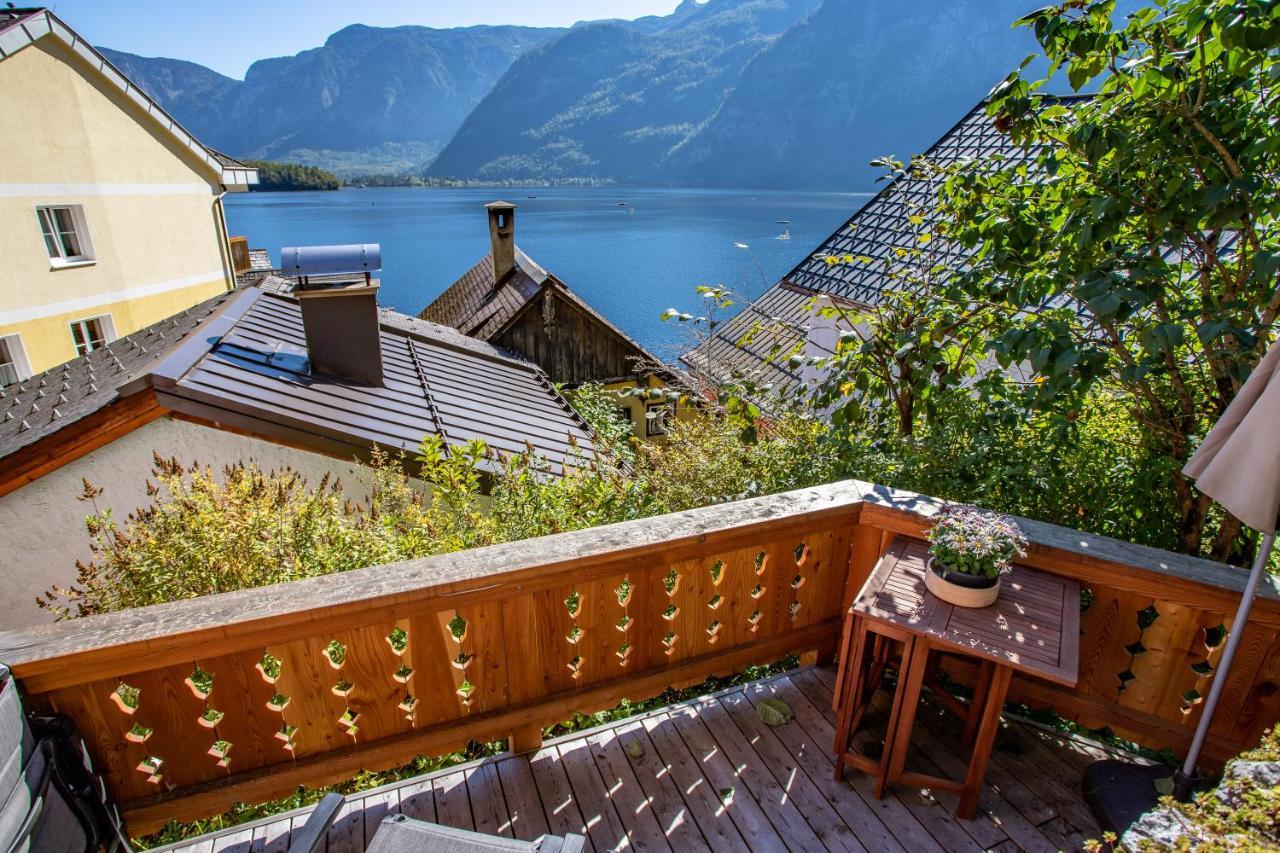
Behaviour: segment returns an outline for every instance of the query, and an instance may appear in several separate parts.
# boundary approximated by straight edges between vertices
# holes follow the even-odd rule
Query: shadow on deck
[[[897,785],[876,801],[871,778],[849,769],[843,782],[833,780],[832,667],[796,670],[640,716],[549,741],[537,752],[486,759],[351,796],[327,837],[328,853],[362,852],[383,818],[398,811],[414,818],[521,839],[570,832],[585,834],[594,849],[710,850],[1029,851],[1077,850],[1101,833],[1080,796],[1080,772],[1093,760],[1113,754],[1098,744],[1018,722],[1007,723],[992,758],[977,817],[971,822],[954,818],[955,796]],[[200,853],[283,853],[310,810],[300,810],[162,848]],[[928,702],[918,716],[909,767],[962,779],[966,760],[958,721]],[[791,704],[796,719],[778,728],[765,727],[755,712],[755,703],[774,696]]]

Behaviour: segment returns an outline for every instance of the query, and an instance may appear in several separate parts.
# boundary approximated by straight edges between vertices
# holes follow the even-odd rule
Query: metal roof
[[[384,311],[379,318],[385,378],[383,387],[360,386],[310,372],[300,310],[294,299],[249,288],[213,298],[182,314],[121,339],[104,348],[3,390],[0,404],[12,417],[0,416],[0,460],[130,394],[152,387],[164,408],[345,458],[366,454],[371,446],[412,453],[426,434],[442,435],[451,447],[479,438],[500,454],[519,453],[531,448],[547,459],[557,474],[577,447],[588,455],[594,448],[589,428],[534,366],[451,331],[454,341],[423,321]]]
[[[149,114],[182,145],[219,175],[221,183],[229,187],[245,188],[259,182],[256,169],[204,145],[182,126],[139,86],[127,77],[93,46],[45,7],[0,9],[0,62],[44,37],[51,36],[60,40],[144,111]]]
[[[837,304],[856,312],[857,307],[838,299],[783,283],[775,285],[725,323],[702,345],[685,353],[681,360],[699,373],[719,381],[748,381],[784,393],[793,391],[805,378],[803,370],[789,367],[785,355],[797,350],[801,355],[826,356],[834,354],[834,346],[812,336],[811,330],[821,326],[843,331],[852,327],[840,317],[822,318],[815,313],[823,306]]]

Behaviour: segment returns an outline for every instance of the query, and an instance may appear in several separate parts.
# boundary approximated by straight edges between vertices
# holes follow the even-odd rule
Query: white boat
[[[782,234],[778,235],[775,239],[782,240],[790,240],[791,236],[787,228]]]
[[[749,249],[749,245],[742,242],[734,241],[734,247],[740,249]]]

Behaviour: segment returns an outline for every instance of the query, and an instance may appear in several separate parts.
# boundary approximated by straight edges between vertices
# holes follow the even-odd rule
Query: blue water
[[[522,249],[635,338],[664,357],[672,356],[687,340],[674,323],[663,323],[658,316],[670,306],[695,313],[699,302],[695,286],[721,283],[752,299],[797,264],[866,200],[861,194],[614,188],[461,189],[369,188],[330,192],[254,193],[226,196],[230,233],[249,237],[250,246],[268,249],[276,263],[282,246],[339,243],[378,242],[383,250],[380,302],[414,315],[489,250],[485,203],[500,197],[517,204],[516,241]],[[791,240],[775,239],[788,228]]]

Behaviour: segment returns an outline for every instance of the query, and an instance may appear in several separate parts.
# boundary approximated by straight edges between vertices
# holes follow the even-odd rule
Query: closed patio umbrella
[[[1274,545],[1280,504],[1280,342],[1274,343],[1185,467],[1183,473],[1196,480],[1197,487],[1246,524],[1264,533],[1191,745],[1183,765],[1173,774],[1174,795],[1183,801],[1189,798],[1198,778],[1195,768],[1263,575]],[[1133,821],[1155,806],[1159,797],[1154,784],[1160,778],[1167,780],[1169,771],[1115,760],[1098,761],[1086,771],[1083,786],[1086,799],[1103,828],[1122,834]]]
[[[1191,746],[1183,766],[1176,776],[1175,791],[1182,799],[1189,793],[1195,777],[1195,767],[1260,583],[1274,545],[1280,508],[1280,341],[1269,350],[1183,470],[1186,475],[1196,480],[1197,487],[1250,527],[1264,534]]]

